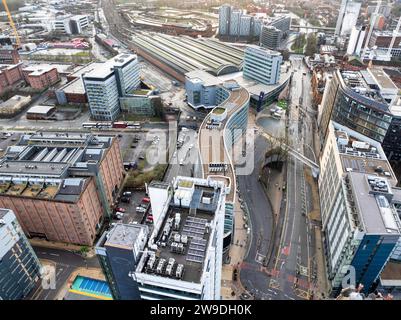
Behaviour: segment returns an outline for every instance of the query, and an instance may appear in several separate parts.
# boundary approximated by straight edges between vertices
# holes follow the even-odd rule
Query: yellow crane
[[[2,0],[2,2],[5,8],[5,10],[7,14],[9,21],[11,27],[12,27],[16,40],[16,44],[17,48],[20,48],[20,38],[18,34],[17,29],[15,25],[12,17],[8,7],[7,2],[6,0]]]

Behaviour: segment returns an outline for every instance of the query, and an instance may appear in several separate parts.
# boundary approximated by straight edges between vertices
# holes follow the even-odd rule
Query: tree
[[[317,38],[315,34],[310,34],[307,39],[307,42],[305,51],[305,55],[310,56],[315,55],[313,54],[317,53]]]

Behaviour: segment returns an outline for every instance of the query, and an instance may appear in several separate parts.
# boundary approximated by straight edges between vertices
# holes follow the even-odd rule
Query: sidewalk
[[[57,242],[53,241],[50,241],[42,239],[32,238],[34,239],[29,239],[30,245],[35,246],[47,248],[56,249],[68,251],[74,251],[79,252],[83,246],[66,243]],[[96,254],[94,248],[88,246],[89,251],[87,252],[86,257],[87,258],[93,258]]]
[[[245,228],[244,227],[244,212],[240,208],[240,204],[237,197],[234,209],[235,214],[234,237],[233,242],[231,245],[229,253],[231,259],[229,264],[223,264],[222,270],[222,274],[221,295],[223,300],[238,300],[241,294],[244,290],[241,285],[239,279],[239,269],[238,272],[238,276],[237,281],[233,281],[233,274],[235,267],[242,263],[247,249],[248,236]]]

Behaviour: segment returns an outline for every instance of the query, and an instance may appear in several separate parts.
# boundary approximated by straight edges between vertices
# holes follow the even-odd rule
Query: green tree
[[[310,34],[307,39],[307,42],[305,51],[305,55],[310,56],[311,56],[316,53],[317,53],[317,38],[315,34]]]

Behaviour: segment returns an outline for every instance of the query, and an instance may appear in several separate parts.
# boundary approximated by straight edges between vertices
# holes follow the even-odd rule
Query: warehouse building
[[[123,177],[123,167],[120,149],[117,138],[108,136],[97,136],[87,133],[64,133],[38,132],[38,133],[23,135],[18,144],[7,148],[4,156],[0,160],[0,207],[13,209],[27,237],[40,237],[48,240],[85,245],[92,245],[99,230],[105,218],[109,218],[114,199],[120,187]]]

